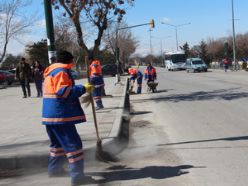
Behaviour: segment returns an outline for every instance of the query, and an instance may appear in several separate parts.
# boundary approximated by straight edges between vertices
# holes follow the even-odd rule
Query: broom
[[[115,157],[109,153],[105,151],[103,151],[102,146],[102,141],[99,135],[97,120],[96,116],[96,112],[93,98],[91,93],[90,93],[83,97],[81,97],[81,103],[85,103],[88,107],[91,102],[93,116],[94,124],[95,127],[97,140],[96,145],[97,146],[96,157],[98,160],[106,162],[111,161],[115,162],[118,161],[116,157]],[[87,73],[88,83],[92,83],[90,81],[90,70],[89,65],[88,56],[85,56],[85,60]]]

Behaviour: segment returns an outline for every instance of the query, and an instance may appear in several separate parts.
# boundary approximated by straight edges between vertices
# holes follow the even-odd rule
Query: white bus
[[[182,51],[177,51],[175,52],[169,52],[165,53],[165,69],[166,67],[169,71],[182,70],[186,70],[186,56],[184,52]]]

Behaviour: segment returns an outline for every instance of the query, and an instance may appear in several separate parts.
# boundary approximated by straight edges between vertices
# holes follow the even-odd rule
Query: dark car
[[[105,64],[107,65],[102,65],[102,74],[105,75],[115,76],[117,73],[117,65],[115,64]],[[119,73],[122,74],[123,74],[123,71],[120,65],[119,68]]]
[[[15,80],[15,74],[12,73],[7,71],[1,70],[0,69],[0,74],[4,76],[4,82],[2,83],[9,85],[11,85]]]

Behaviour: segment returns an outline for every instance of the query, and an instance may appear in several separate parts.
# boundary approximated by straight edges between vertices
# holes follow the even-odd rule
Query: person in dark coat
[[[37,93],[37,97],[42,97],[42,90],[43,74],[43,67],[40,63],[39,61],[35,61],[34,63],[33,70],[33,77],[36,87]]]
[[[22,88],[23,94],[23,98],[27,98],[27,92],[28,94],[29,98],[31,96],[30,83],[31,78],[32,74],[31,68],[29,64],[27,63],[26,62],[25,58],[21,58],[21,60],[19,64],[17,65],[16,70],[16,77],[20,82]],[[26,90],[27,88],[27,91]]]

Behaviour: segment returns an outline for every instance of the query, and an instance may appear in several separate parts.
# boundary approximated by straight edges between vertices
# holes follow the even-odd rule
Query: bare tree
[[[2,51],[0,51],[0,63],[2,62],[5,56],[7,51],[7,47],[11,39],[13,39],[18,40],[23,34],[27,33],[29,27],[33,24],[34,20],[34,18],[31,19],[25,16],[25,15],[21,10],[25,7],[29,5],[31,1],[26,2],[24,3],[23,1],[19,0],[5,0],[0,2],[0,8],[1,6],[0,13],[0,46]],[[31,17],[33,16],[28,16]]]
[[[107,29],[109,20],[116,17],[117,21],[121,21],[125,14],[124,5],[132,5],[133,0],[84,0],[86,1],[78,0],[53,0],[53,3],[56,9],[62,10],[59,8],[63,6],[64,15],[68,15],[73,23],[77,33],[77,41],[79,45],[88,55],[92,54],[94,55],[98,52],[102,37],[105,30]],[[83,27],[84,23],[88,23],[92,25],[87,27],[94,30],[90,32],[92,37],[93,35],[94,37],[93,47],[89,47],[89,43],[87,43],[86,31]]]
[[[116,30],[119,27],[123,28],[128,26],[124,23],[120,23],[119,25],[115,24],[110,28],[109,26],[108,32],[104,35],[103,40],[105,44],[106,49],[110,50],[115,56],[116,52],[116,39],[118,39],[118,47],[120,51],[120,61],[125,64],[128,60],[132,53],[133,54],[136,50],[136,49],[138,46],[138,41],[133,37],[132,32],[128,29],[119,30],[118,32],[118,36],[116,36]]]

